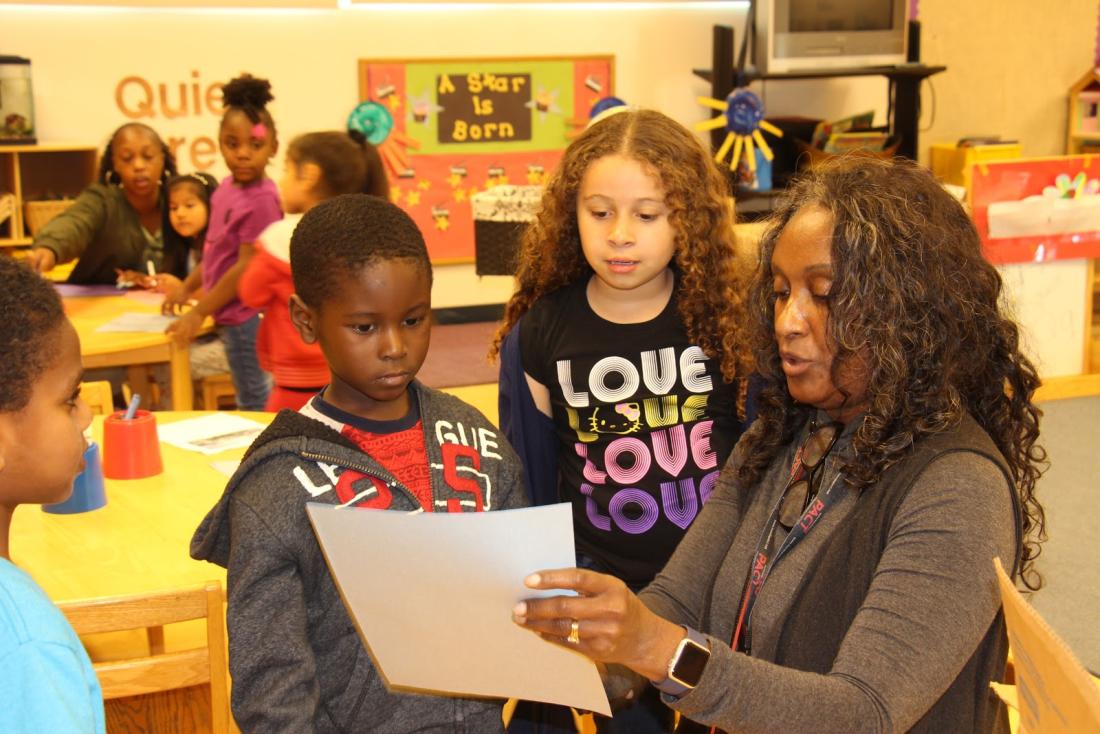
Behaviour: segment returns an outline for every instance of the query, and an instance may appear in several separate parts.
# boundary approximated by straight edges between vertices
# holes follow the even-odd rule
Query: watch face
[[[698,685],[710,656],[710,650],[689,639],[683,647],[673,669],[673,676],[678,680],[691,687]]]

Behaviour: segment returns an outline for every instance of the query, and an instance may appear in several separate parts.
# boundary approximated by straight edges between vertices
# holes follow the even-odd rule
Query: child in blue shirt
[[[10,562],[9,533],[13,512],[19,504],[60,503],[70,495],[75,477],[82,470],[86,445],[84,432],[91,420],[90,410],[80,397],[81,365],[79,337],[63,311],[60,299],[53,287],[28,268],[7,257],[0,257],[0,350],[4,357],[0,364],[0,716],[4,732],[105,732],[102,693],[86,652],[66,619],[31,577]]]

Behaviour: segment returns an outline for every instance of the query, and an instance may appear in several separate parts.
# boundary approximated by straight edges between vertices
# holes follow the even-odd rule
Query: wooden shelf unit
[[[748,83],[755,80],[797,80],[863,76],[882,76],[889,80],[891,105],[889,120],[890,132],[902,138],[896,154],[916,160],[918,149],[918,128],[920,83],[926,78],[946,70],[946,66],[929,66],[917,63],[892,66],[809,70],[785,73],[760,73],[752,69],[746,70],[745,79]],[[711,82],[713,99],[724,100],[734,87],[736,73],[734,67],[734,30],[728,26],[716,25],[713,29],[712,52],[713,69],[693,69],[695,76]],[[720,144],[725,130],[715,131],[715,148]]]
[[[0,146],[0,194],[14,194],[14,210],[9,218],[0,223],[0,248],[10,248],[30,245],[33,240],[26,226],[24,205],[29,201],[51,198],[74,198],[95,180],[99,149],[91,146],[55,144]]]

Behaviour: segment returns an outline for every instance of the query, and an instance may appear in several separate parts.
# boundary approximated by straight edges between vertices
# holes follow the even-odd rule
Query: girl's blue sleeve
[[[517,453],[523,466],[525,479],[533,505],[558,504],[557,441],[553,421],[536,407],[524,374],[520,344],[520,335],[523,319],[519,320],[501,343],[498,403],[500,428]]]

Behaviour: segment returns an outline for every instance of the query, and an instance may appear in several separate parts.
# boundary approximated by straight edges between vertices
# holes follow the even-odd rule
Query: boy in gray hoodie
[[[243,732],[502,732],[502,702],[389,691],[374,666],[342,601],[305,512],[306,501],[409,512],[487,511],[528,505],[520,464],[510,446],[482,414],[459,399],[424,386],[414,379],[427,353],[430,329],[431,264],[419,229],[403,211],[383,199],[355,194],[332,198],[310,210],[295,229],[289,250],[295,292],[290,305],[291,317],[303,341],[319,343],[331,370],[331,382],[298,412],[282,411],[250,448],[218,503],[201,523],[192,541],[191,555],[228,568],[229,665],[233,681],[232,710]],[[386,550],[363,538],[363,564],[384,563]]]

